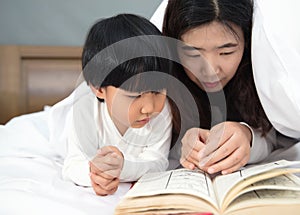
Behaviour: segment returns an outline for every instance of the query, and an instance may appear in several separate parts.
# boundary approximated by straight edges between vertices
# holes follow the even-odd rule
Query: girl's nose
[[[148,93],[143,94],[143,99],[142,104],[141,113],[145,114],[149,114],[153,113],[154,109],[155,109],[155,105],[154,94],[150,92]]]

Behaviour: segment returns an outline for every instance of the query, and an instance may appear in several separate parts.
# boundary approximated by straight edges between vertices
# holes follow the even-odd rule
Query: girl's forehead
[[[145,93],[154,92],[159,92],[163,93],[166,92],[166,88],[160,89],[150,90],[152,89],[140,91],[131,91],[120,88],[117,88],[117,92],[121,94],[132,95],[140,95]]]

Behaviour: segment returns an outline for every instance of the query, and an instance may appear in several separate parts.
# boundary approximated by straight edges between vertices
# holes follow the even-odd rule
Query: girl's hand
[[[97,154],[95,158],[90,162],[90,176],[93,188],[97,195],[105,195],[112,194],[116,191],[119,184],[119,178],[123,166],[124,160],[123,154],[115,147],[111,146],[107,146],[100,149]]]
[[[97,154],[93,160],[91,162],[98,168],[94,171],[101,173],[104,173],[113,177],[119,177],[121,173],[122,167],[123,169],[124,158],[122,152],[117,148],[113,146],[105,146],[98,150]]]
[[[242,124],[238,122],[223,122],[213,127],[210,131],[208,139],[206,143],[206,147],[199,153],[198,159],[202,161],[199,166],[202,170],[206,171],[211,174],[221,171],[222,174],[227,174],[237,170],[241,167],[247,164],[250,157],[250,148],[252,139],[252,135],[251,131],[247,126]]]
[[[99,195],[103,196],[112,194],[116,192],[118,188],[119,182],[120,184],[119,178],[112,178],[111,175],[107,175],[104,173],[103,173],[99,175],[98,174],[91,171],[90,174],[91,183],[94,190],[97,195]]]

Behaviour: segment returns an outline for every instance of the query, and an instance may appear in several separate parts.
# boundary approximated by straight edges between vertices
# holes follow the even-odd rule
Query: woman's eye
[[[194,54],[190,53],[189,55],[189,53],[185,53],[185,56],[193,58],[197,58],[201,56],[200,54]]]
[[[221,55],[229,55],[234,53],[234,51],[230,52],[223,52],[219,54]]]

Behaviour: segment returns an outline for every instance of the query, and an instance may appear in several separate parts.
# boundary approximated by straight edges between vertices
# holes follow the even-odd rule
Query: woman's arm
[[[276,142],[276,133],[274,129],[273,128],[268,132],[266,136],[262,137],[261,132],[247,125],[250,130],[251,130],[252,135],[252,139],[250,153],[250,158],[247,164],[251,164],[260,162],[267,158],[276,147],[277,143]],[[243,123],[244,124],[246,125],[247,124]]]

